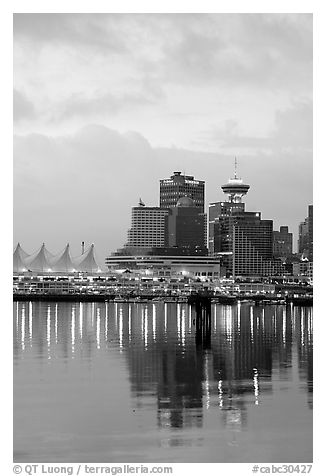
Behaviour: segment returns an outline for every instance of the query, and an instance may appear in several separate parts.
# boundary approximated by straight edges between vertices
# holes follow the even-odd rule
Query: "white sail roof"
[[[101,270],[99,266],[96,261],[94,248],[94,244],[92,244],[85,253],[78,257],[74,260],[76,267],[77,270],[80,271],[92,273],[96,272],[100,272]]]
[[[43,243],[40,249],[36,252],[30,256],[25,259],[26,266],[28,270],[32,271],[45,272],[51,271],[51,265],[50,260],[55,256],[49,252],[45,247],[45,244]]]
[[[27,268],[25,263],[25,259],[29,256],[21,247],[20,243],[18,243],[15,250],[13,254],[13,271],[16,272],[22,272],[27,271]]]
[[[70,248],[69,244],[67,244],[63,251],[59,253],[60,254],[56,256],[49,260],[51,266],[51,270],[54,272],[72,272],[76,271],[76,267],[71,258],[70,252]]]

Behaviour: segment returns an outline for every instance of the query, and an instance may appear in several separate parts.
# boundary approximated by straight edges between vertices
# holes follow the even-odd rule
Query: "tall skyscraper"
[[[236,163],[234,177],[221,187],[224,193],[228,195],[228,200],[223,202],[217,202],[209,205],[209,251],[212,256],[219,254],[224,254],[224,263],[228,275],[237,276],[262,276],[276,273],[281,263],[273,260],[273,220],[261,220],[261,212],[245,212],[245,203],[242,203],[242,199],[246,194],[250,187],[237,177]]]
[[[195,206],[199,208],[204,213],[205,201],[205,181],[195,180],[193,176],[182,175],[181,172],[175,172],[169,179],[164,179],[160,180],[160,208],[168,208],[175,207],[179,199],[184,196],[190,197],[193,201]]]
[[[195,206],[194,202],[190,197],[184,196],[179,199],[175,207],[170,208],[170,214],[168,217],[168,239],[169,247],[185,248],[192,249],[198,248],[202,249],[206,248],[206,222],[207,224],[206,214],[202,213],[199,207]]]
[[[304,221],[300,223],[299,228],[298,251],[298,253],[309,259],[309,261],[313,261],[313,205],[308,205],[308,215]]]
[[[228,274],[235,276],[253,276],[266,275],[270,273],[272,265],[271,265],[273,245],[273,220],[262,220],[260,212],[234,212],[229,216],[221,216],[214,224],[214,237],[215,255],[221,253],[225,255],[224,262]]]
[[[299,230],[298,235],[299,233],[298,244],[298,253],[302,255],[305,254],[307,255],[308,251],[308,235],[309,237],[308,228],[308,219],[307,217],[304,221],[299,224]]]
[[[232,241],[233,247],[232,251],[233,261],[232,276],[264,276],[274,274],[272,259],[273,257],[273,220],[262,220],[260,212],[244,212],[231,216],[228,220],[232,228]]]
[[[308,257],[309,261],[313,261],[313,205],[309,205],[308,208]]]

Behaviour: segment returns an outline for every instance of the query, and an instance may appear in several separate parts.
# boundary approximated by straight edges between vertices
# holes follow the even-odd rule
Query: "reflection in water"
[[[48,306],[47,311],[47,322],[46,326],[47,342],[47,351],[48,359],[52,358],[51,357],[51,348],[50,350],[51,344],[51,310],[50,306]]]
[[[58,304],[56,304],[55,307],[55,342],[57,346],[58,343]],[[30,304],[32,304],[31,302]]]
[[[25,348],[25,307],[23,304],[22,311],[22,315],[21,332],[21,345],[23,351]]]
[[[29,313],[28,311],[29,319],[29,336],[30,344],[32,345],[31,341],[32,337],[32,328],[33,312],[32,302],[29,302]]]
[[[312,408],[312,309],[289,306],[255,306],[247,304],[232,306],[212,305],[211,323],[200,339],[196,336],[195,311],[186,304],[154,303],[149,304],[105,303],[30,303],[15,303],[14,340],[15,388],[19,389],[21,377],[17,369],[28,361],[48,359],[51,366],[62,360],[67,367],[73,362],[95,362],[99,357],[107,359],[108,365],[113,365],[113,358],[125,362],[129,381],[131,404],[134,408],[156,415],[156,429],[163,431],[201,429],[210,423],[211,415],[219,415],[222,430],[231,432],[230,445],[238,444],[236,434],[247,430],[253,425],[249,418],[248,408],[268,408],[267,402],[284,390],[284,383],[291,386],[296,378],[306,393],[308,408]],[[161,439],[160,446],[166,448],[189,444],[193,440],[172,434]],[[16,424],[15,433],[19,435],[21,422]],[[202,436],[195,441],[197,445],[201,446]]]

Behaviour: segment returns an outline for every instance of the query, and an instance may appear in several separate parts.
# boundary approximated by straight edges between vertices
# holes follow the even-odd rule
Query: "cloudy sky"
[[[74,255],[80,254],[80,242],[95,243],[99,260],[102,264],[106,256],[124,244],[130,221],[130,209],[142,198],[146,205],[158,205],[160,178],[166,178],[178,170],[206,181],[206,203],[224,199],[220,187],[233,173],[234,155],[238,158],[239,175],[252,186],[246,199],[247,210],[262,211],[263,218],[274,220],[274,229],[287,224],[297,240],[297,225],[306,217],[308,204],[312,202],[312,14],[14,14],[14,242],[20,241],[25,251],[32,252],[44,242],[51,251],[58,252],[69,241]]]

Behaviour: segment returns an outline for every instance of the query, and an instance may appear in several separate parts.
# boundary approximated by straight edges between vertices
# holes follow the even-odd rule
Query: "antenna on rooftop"
[[[235,156],[234,169],[234,177],[236,180],[237,176],[237,159]]]
[[[85,249],[85,243],[83,240],[81,243],[81,253],[83,256]]]

